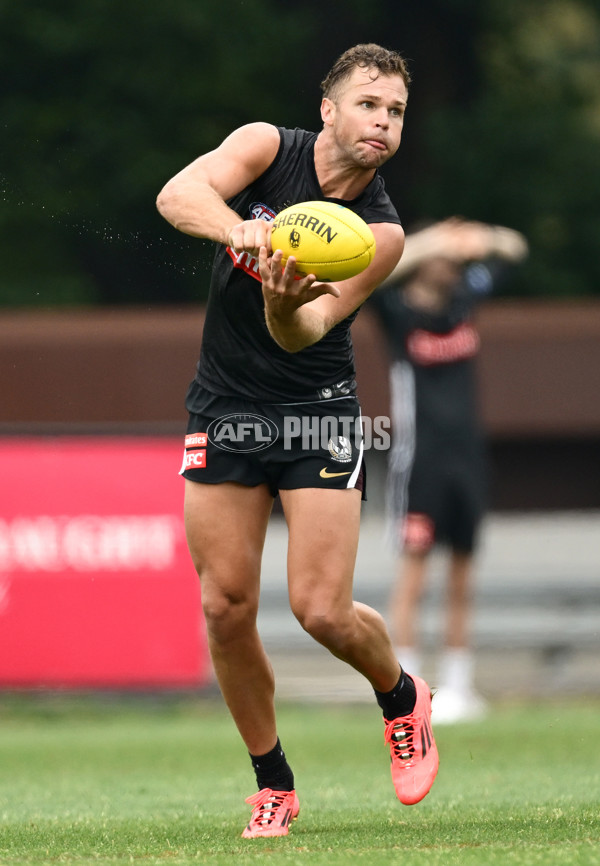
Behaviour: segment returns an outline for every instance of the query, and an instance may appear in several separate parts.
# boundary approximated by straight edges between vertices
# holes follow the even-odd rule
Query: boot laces
[[[413,756],[415,752],[414,739],[415,729],[414,725],[397,719],[385,723],[384,742],[390,744],[395,757],[403,761],[409,761]],[[406,716],[406,721],[410,718]]]
[[[260,791],[245,800],[249,804],[255,806],[251,820],[251,825],[258,825],[264,827],[270,825],[274,819],[278,810],[288,796],[288,792],[275,792],[270,789],[266,789]]]

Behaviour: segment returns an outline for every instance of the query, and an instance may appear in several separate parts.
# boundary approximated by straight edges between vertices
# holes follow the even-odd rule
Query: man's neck
[[[376,169],[362,169],[354,163],[345,162],[343,158],[327,138],[323,130],[316,139],[314,150],[314,162],[317,178],[324,196],[330,198],[351,201],[358,197],[374,177]]]

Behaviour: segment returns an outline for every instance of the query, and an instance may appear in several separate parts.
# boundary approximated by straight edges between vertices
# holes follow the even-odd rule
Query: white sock
[[[401,646],[395,648],[396,656],[403,670],[410,675],[420,676],[422,660],[419,652],[414,646]]]
[[[472,689],[474,662],[472,653],[469,649],[462,647],[444,649],[440,658],[438,668],[438,682],[439,688],[447,688],[461,692],[468,692]]]

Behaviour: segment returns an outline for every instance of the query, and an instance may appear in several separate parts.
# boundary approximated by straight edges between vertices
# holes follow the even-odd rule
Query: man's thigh
[[[231,482],[208,484],[185,480],[184,521],[189,550],[204,587],[213,582],[218,583],[224,591],[235,593],[235,588],[258,582],[262,552],[273,499],[266,484],[250,487]]]
[[[289,528],[288,577],[291,602],[307,597],[327,603],[351,604],[353,578],[359,537],[361,502],[361,493],[359,489],[333,490],[310,488],[280,490],[283,509]]]

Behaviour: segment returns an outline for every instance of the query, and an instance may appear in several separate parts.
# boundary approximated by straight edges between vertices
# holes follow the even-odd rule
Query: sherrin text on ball
[[[300,275],[314,274],[319,281],[327,282],[347,279],[361,273],[371,262],[375,253],[375,239],[369,226],[352,210],[336,203],[319,201],[309,201],[290,206],[279,213],[272,224],[271,246],[274,253],[279,248],[283,253],[282,266],[290,255],[296,259],[296,270]]]

